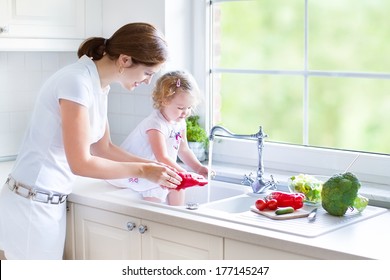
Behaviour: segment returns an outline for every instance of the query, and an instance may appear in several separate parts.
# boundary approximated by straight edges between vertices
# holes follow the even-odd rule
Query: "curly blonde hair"
[[[164,103],[171,101],[175,95],[175,94],[182,93],[190,94],[193,98],[194,101],[192,105],[192,109],[195,110],[197,105],[201,102],[201,96],[199,88],[194,78],[190,73],[183,71],[170,71],[161,76],[157,81],[152,94],[153,102],[153,107],[156,109],[161,109],[164,105]]]

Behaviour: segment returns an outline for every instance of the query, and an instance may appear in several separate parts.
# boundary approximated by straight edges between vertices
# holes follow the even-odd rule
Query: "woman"
[[[66,218],[66,197],[72,190],[72,184],[76,175],[94,178],[107,179],[134,177],[145,178],[166,188],[176,188],[182,179],[172,168],[130,154],[111,143],[107,118],[107,96],[111,83],[117,82],[130,91],[141,84],[149,84],[153,76],[167,59],[167,47],[165,41],[153,26],[145,23],[131,23],[120,28],[108,39],[98,37],[90,38],[83,42],[78,51],[79,61],[60,70],[47,80],[40,92],[32,117],[30,125],[12,171],[0,195],[0,248],[4,250],[6,259],[61,259],[63,254]]]

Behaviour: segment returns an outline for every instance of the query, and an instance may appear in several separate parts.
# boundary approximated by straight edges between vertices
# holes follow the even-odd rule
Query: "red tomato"
[[[268,209],[272,210],[276,210],[278,205],[278,201],[275,199],[271,199],[267,201],[267,205]]]
[[[265,210],[267,206],[267,202],[263,199],[258,199],[257,201],[256,199],[255,205],[257,209],[261,211]]]

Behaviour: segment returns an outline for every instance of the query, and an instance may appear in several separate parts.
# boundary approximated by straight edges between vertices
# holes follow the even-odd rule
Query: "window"
[[[330,0],[324,1],[310,0],[212,0],[210,8],[210,19],[211,47],[210,66],[212,125],[221,124],[233,132],[246,134],[256,132],[260,124],[269,136],[268,141],[388,155],[390,150],[390,56],[387,50],[390,46],[390,18],[388,14],[390,7],[390,1],[386,0]]]

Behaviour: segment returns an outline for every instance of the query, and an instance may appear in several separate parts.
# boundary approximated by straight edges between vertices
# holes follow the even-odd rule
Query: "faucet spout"
[[[254,193],[261,193],[271,188],[274,189],[276,188],[276,183],[272,176],[271,177],[272,181],[265,181],[263,177],[264,172],[263,153],[264,142],[264,138],[269,136],[263,133],[262,125],[259,127],[259,131],[254,134],[236,134],[231,132],[227,129],[221,126],[213,126],[210,132],[209,140],[213,141],[215,136],[218,131],[222,131],[224,135],[217,135],[220,136],[224,136],[232,138],[243,139],[257,139],[258,157],[258,162],[256,178],[255,180],[251,179],[250,176],[245,175],[244,178],[243,184],[250,184]]]
[[[212,127],[212,128],[210,131],[209,141],[213,141],[215,136],[226,136],[231,138],[244,139],[248,139],[255,138],[256,136],[256,134],[245,135],[243,134],[236,134],[229,131],[229,130],[222,126],[217,125],[217,126]],[[222,131],[223,133],[222,135],[218,134],[215,133],[219,131]]]

